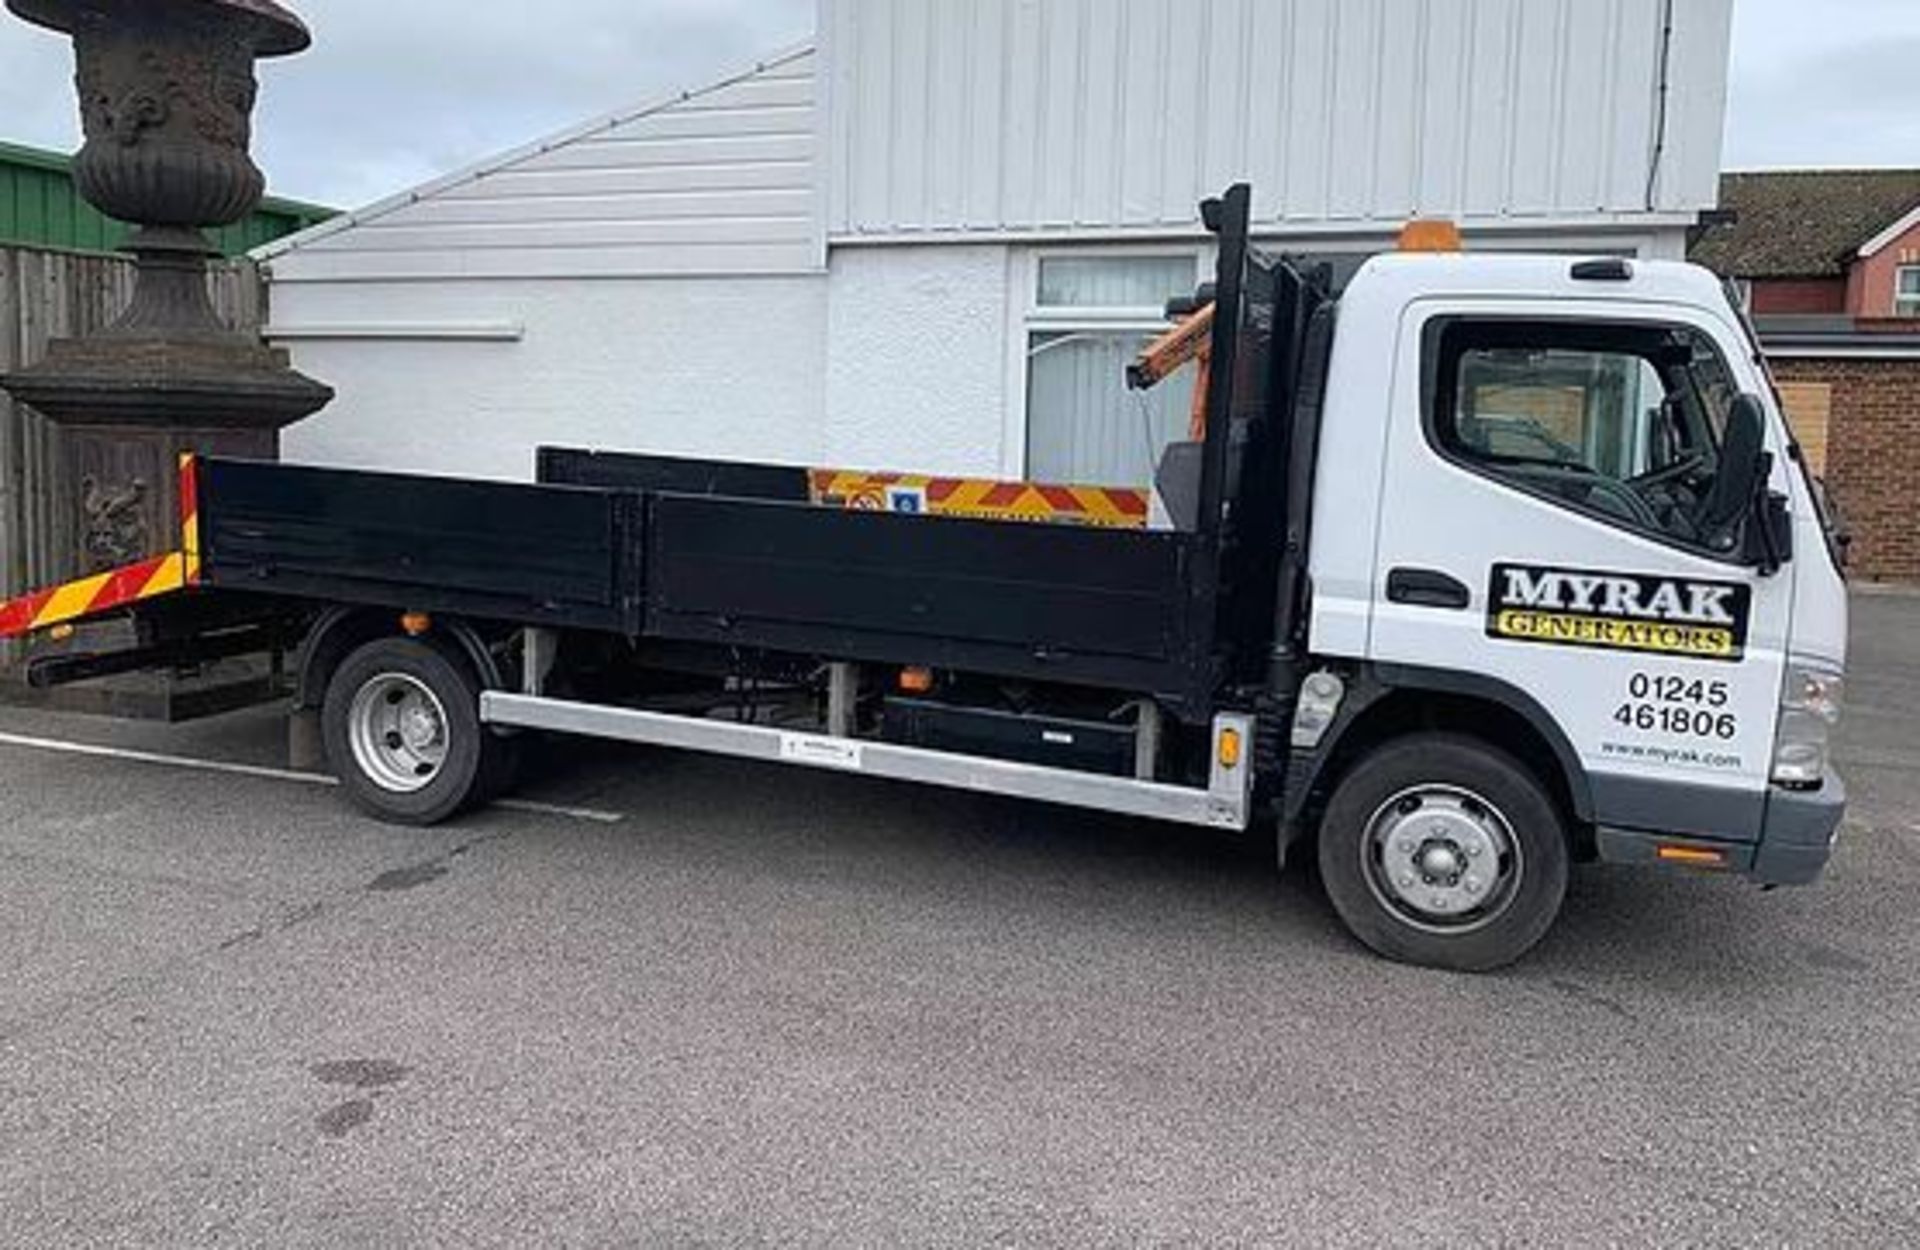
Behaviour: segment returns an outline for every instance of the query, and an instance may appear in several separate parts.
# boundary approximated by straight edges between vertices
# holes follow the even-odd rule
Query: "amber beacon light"
[[[1417,219],[1407,223],[1400,232],[1397,246],[1399,251],[1407,253],[1450,254],[1464,251],[1464,237],[1458,225],[1452,221],[1441,219]]]

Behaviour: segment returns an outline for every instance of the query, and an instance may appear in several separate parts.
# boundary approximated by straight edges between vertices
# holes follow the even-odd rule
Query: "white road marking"
[[[178,769],[324,787],[336,787],[339,781],[330,775],[190,757],[0,732],[0,745],[76,756],[110,759]],[[523,800],[501,800],[492,805],[501,809],[600,824],[615,824],[624,821],[624,814],[600,809],[549,804]]]
[[[552,816],[584,822],[602,824],[620,824],[625,818],[622,813],[598,809],[550,804],[526,800],[508,799],[495,801],[492,806],[521,813]]]
[[[101,745],[0,733],[0,745],[64,754],[96,758],[107,758],[194,771],[241,776],[310,785],[335,786],[338,782],[332,776],[267,767],[170,755]]]

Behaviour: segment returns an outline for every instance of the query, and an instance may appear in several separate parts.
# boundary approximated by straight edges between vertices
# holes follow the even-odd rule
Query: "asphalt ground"
[[[357,817],[321,784],[23,747],[20,738],[88,742],[271,767],[282,758],[278,723],[256,714],[178,731],[0,711],[0,1241],[8,1245],[1018,1244],[1092,1243],[1913,1245],[1920,1241],[1920,598],[1862,598],[1842,758],[1856,801],[1836,865],[1820,887],[1766,894],[1726,879],[1596,868],[1578,871],[1562,924],[1513,972],[1475,979],[1388,966],[1349,941],[1308,878],[1275,875],[1263,854],[1173,828],[1003,801],[651,751],[574,746],[551,752],[528,799],[580,811],[494,810],[442,831],[403,834]]]

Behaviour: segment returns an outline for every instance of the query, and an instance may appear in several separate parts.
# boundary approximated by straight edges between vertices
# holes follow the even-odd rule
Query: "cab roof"
[[[1500,299],[1513,298],[1674,303],[1725,313],[1731,310],[1722,281],[1708,270],[1688,263],[1601,256],[1463,252],[1455,253],[1388,253],[1366,262],[1344,292],[1346,305],[1383,299],[1402,304],[1435,296]]]

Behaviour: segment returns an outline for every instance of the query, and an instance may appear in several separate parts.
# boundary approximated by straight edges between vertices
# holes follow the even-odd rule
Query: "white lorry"
[[[133,614],[143,642],[135,651],[43,653],[32,675],[46,685],[254,650],[298,649],[295,713],[315,725],[350,798],[390,821],[439,822],[502,790],[525,732],[593,735],[1097,808],[1273,839],[1281,857],[1312,853],[1336,909],[1358,937],[1389,957],[1457,969],[1497,968],[1531,949],[1555,919],[1576,860],[1722,870],[1767,885],[1811,883],[1826,866],[1845,803],[1826,751],[1840,706],[1848,605],[1835,539],[1749,327],[1712,276],[1683,264],[1422,252],[1372,260],[1336,300],[1324,280],[1251,245],[1244,187],[1207,212],[1220,241],[1202,438],[1168,452],[1158,495],[1165,526],[1107,529],[851,510],[810,497],[805,471],[552,449],[531,486],[205,460],[184,466],[180,551],[0,606],[0,637],[58,630],[106,613]]]

